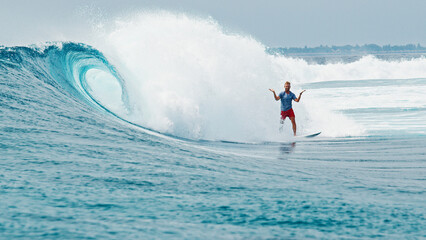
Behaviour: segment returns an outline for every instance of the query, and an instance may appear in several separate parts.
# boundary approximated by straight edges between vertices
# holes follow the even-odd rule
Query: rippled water
[[[61,48],[52,47],[43,51],[26,48],[1,50],[0,73],[0,157],[0,238],[51,239],[94,239],[207,238],[211,239],[242,238],[383,238],[388,239],[411,238],[425,238],[426,154],[424,79],[354,81],[345,83],[334,81],[305,84],[310,94],[303,100],[331,102],[329,107],[363,125],[368,130],[361,136],[333,137],[325,135],[310,139],[299,138],[280,141],[246,143],[225,141],[188,140],[151,131],[121,118],[86,97],[83,83],[72,82],[91,68],[109,71],[114,75],[115,70],[99,52],[82,45],[66,44]],[[402,82],[409,83],[403,88],[397,88]],[[402,93],[393,98],[395,92]]]

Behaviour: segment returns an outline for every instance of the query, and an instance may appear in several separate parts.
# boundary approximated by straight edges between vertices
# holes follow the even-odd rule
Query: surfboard
[[[299,137],[312,138],[317,136],[322,133],[320,132],[315,133],[306,135],[297,136]]]

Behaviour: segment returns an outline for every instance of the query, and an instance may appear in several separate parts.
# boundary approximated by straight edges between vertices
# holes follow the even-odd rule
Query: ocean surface
[[[298,58],[267,54],[263,45],[251,37],[230,33],[209,19],[200,19],[177,14],[143,14],[102,36],[102,41],[45,43],[32,46],[0,47],[0,239],[336,239],[423,239],[426,235],[426,58],[377,59],[373,56],[366,56],[354,61],[317,64]],[[283,133],[279,133],[279,106],[268,89],[283,90],[284,81],[291,81],[295,94],[306,88],[300,103],[293,103],[299,135],[322,131],[316,138],[291,137],[291,123],[286,119]]]

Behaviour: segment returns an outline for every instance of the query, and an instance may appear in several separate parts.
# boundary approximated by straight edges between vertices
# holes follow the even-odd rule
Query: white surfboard
[[[304,135],[296,136],[299,137],[312,138],[317,136],[322,133],[320,132],[315,133],[306,135]]]

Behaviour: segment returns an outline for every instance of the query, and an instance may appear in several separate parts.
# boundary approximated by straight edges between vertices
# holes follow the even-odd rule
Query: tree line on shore
[[[363,45],[358,45],[332,46],[322,45],[315,47],[310,48],[306,46],[302,48],[293,47],[285,48],[281,47],[277,48],[268,48],[267,51],[271,53],[276,53],[286,55],[290,54],[311,53],[319,53],[342,54],[349,54],[366,52],[367,53],[372,53],[395,52],[426,52],[426,47],[422,47],[420,44],[392,45],[386,45],[380,46],[376,44],[367,44]]]

